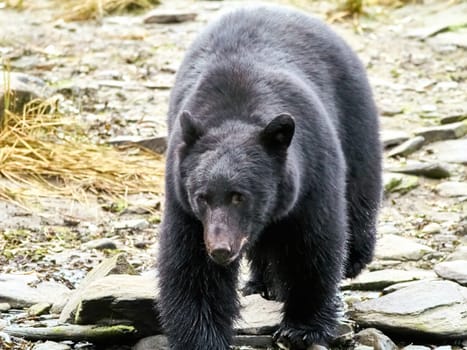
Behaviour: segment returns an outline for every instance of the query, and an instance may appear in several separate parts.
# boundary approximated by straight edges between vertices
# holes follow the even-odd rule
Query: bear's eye
[[[198,205],[205,206],[207,203],[207,196],[204,194],[200,194],[196,196],[196,200],[198,204]]]
[[[244,202],[245,198],[243,195],[237,192],[233,192],[231,198],[231,200],[232,204],[237,205],[239,205]]]

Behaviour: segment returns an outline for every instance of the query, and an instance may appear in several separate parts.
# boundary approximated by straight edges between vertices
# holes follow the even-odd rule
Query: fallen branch
[[[15,327],[17,326],[6,327],[3,331],[11,336],[24,338],[28,340],[54,340],[59,341],[63,340],[80,341],[87,341],[99,343],[102,342],[113,342],[134,339],[138,333],[133,326],[121,325],[107,326],[85,325],[63,325],[65,326],[45,327]]]

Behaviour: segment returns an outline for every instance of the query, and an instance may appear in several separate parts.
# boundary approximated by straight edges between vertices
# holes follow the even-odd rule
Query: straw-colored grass
[[[120,148],[92,143],[86,136],[84,130],[76,122],[57,113],[55,101],[32,101],[25,109],[22,116],[6,111],[0,132],[0,176],[4,178],[0,183],[0,198],[24,204],[28,198],[42,196],[65,196],[80,200],[90,193],[109,198],[124,198],[127,194],[147,192],[146,193],[160,194],[162,190],[163,174],[163,157],[142,149],[128,146]]]
[[[59,5],[62,6],[63,10],[62,18],[67,21],[76,21],[92,19],[99,19],[108,14],[119,13],[126,11],[137,9],[148,9],[160,3],[160,0],[56,0]]]

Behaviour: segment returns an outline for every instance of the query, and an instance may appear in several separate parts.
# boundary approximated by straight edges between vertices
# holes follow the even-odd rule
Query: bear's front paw
[[[291,327],[282,325],[275,333],[273,337],[278,347],[285,350],[326,350],[327,336],[324,332],[317,331],[310,329],[305,326],[301,327]]]

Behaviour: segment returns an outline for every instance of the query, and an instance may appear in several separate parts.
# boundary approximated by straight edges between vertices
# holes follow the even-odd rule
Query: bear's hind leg
[[[374,179],[371,183],[359,184],[357,180],[353,180],[349,183],[347,196],[348,200],[348,221],[349,233],[348,251],[346,263],[345,278],[354,278],[372,261],[375,247],[376,237],[376,226],[377,216],[380,200],[380,184],[379,174],[376,174]]]

